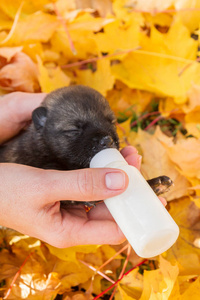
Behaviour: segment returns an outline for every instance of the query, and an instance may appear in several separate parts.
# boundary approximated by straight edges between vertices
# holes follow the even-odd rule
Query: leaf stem
[[[150,112],[145,114],[141,116],[136,120],[131,123],[130,126],[131,128],[137,125],[138,122],[144,119],[149,117],[150,116],[161,114],[159,111],[152,111],[154,112]]]
[[[106,58],[110,58],[120,55],[127,54],[140,49],[141,47],[139,46],[132,49],[129,49],[121,51],[119,51],[115,53],[104,55],[98,57],[94,57],[89,59],[84,60],[72,63],[71,63],[61,66],[61,68],[66,69],[64,68],[69,68],[83,65],[84,64],[95,62],[99,60],[106,59]]]
[[[146,131],[150,128],[160,120],[164,118],[163,116],[159,116],[156,118],[145,128],[143,129]]]
[[[11,292],[12,288],[14,285],[22,270],[22,269],[27,262],[28,260],[34,252],[32,251],[25,259],[17,272],[14,277],[11,283],[9,288],[8,289],[5,296],[4,295],[3,299],[7,299]]]
[[[118,279],[122,278],[124,274],[125,270],[129,260],[131,252],[131,246],[132,245],[128,244],[127,254],[126,259],[124,263],[123,267],[119,276]],[[116,292],[117,288],[117,286],[115,286],[115,287],[110,298],[108,299],[111,300],[112,300]]]
[[[89,268],[97,273],[107,280],[114,284],[115,282],[109,277],[94,267],[85,262],[81,260],[79,260],[79,261]]]
[[[133,270],[137,267],[138,267],[148,261],[148,259],[146,259],[144,260],[135,266],[125,273],[124,273],[122,277],[117,280],[116,282],[106,289],[100,293],[100,294],[93,298],[93,300],[97,300],[98,299],[111,289],[116,286],[117,283],[121,281],[123,277],[127,275]]]
[[[76,50],[70,34],[68,28],[64,19],[58,10],[56,5],[57,4],[53,3],[55,13],[58,18],[58,19],[64,28],[65,31],[67,35],[70,47],[71,50],[74,55],[78,54],[77,53],[77,51]]]

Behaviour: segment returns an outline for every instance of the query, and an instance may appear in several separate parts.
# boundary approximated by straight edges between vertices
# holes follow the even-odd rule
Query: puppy
[[[94,89],[81,85],[62,88],[54,91],[46,96],[40,107],[36,108],[32,114],[32,123],[29,128],[21,133],[16,137],[0,147],[0,162],[10,162],[22,164],[45,169],[72,170],[84,168],[88,168],[92,157],[101,150],[107,148],[114,148],[119,149],[119,139],[116,130],[116,119],[106,99]],[[167,176],[162,176],[149,181],[150,185],[154,188],[157,194],[159,193],[160,178],[161,178],[163,187],[165,181],[167,188],[171,185],[171,181]],[[62,206],[73,203],[71,201],[62,201]],[[95,203],[87,202],[87,206],[91,206]]]
[[[46,96],[40,107],[36,108],[33,112],[32,117],[32,123],[28,129],[12,140],[0,148],[0,162],[11,162],[28,165],[45,169],[71,170],[89,167],[90,159],[98,152],[103,149],[108,147],[119,148],[119,140],[116,132],[115,117],[109,106],[107,101],[100,93],[93,89],[82,85],[79,85],[62,88],[54,91]]]

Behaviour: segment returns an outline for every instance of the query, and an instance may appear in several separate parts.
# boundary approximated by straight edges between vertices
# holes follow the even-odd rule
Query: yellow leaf
[[[55,265],[54,266],[54,272],[58,274],[60,279],[61,284],[60,293],[64,293],[65,292],[73,287],[83,283],[86,283],[95,273],[95,272],[86,266],[82,264],[79,265],[75,263],[69,261],[57,260]]]
[[[154,23],[151,28],[151,34],[149,38],[147,35],[141,35],[141,43],[142,49],[170,55],[175,56],[182,58],[194,60],[196,59],[196,55],[198,44],[198,42],[191,38],[189,30],[184,26],[180,19],[176,17],[173,22],[167,33],[162,33],[157,29],[155,28]],[[180,34],[177,36],[177,32]]]
[[[172,291],[179,272],[178,266],[177,265],[173,266],[166,260],[161,256],[160,257],[160,265],[159,269],[151,271],[144,271],[144,287],[142,295],[140,299],[140,300],[144,300],[148,299],[153,300],[165,300],[169,299],[169,297]]]
[[[176,55],[183,58],[194,60],[196,59],[196,55],[198,44],[198,42],[191,38],[190,35],[190,31],[183,24],[181,20],[177,17],[174,21],[167,34],[163,36],[165,45],[168,53],[171,53],[172,55]],[[178,31],[178,36],[177,34]]]
[[[114,84],[114,76],[112,76],[110,68],[110,61],[107,59],[104,59],[97,61],[97,70],[93,72],[90,70],[81,70],[83,71],[78,70],[77,73],[77,80],[79,84],[81,84],[89,86],[95,89],[101,93],[105,96],[107,91],[111,89],[113,89],[112,88]]]
[[[70,32],[74,30],[79,30],[79,33],[83,31],[83,32],[85,31],[98,32],[102,27],[107,25],[108,24],[113,22],[114,20],[114,18],[102,18],[94,17],[89,13],[86,11],[82,11],[82,14],[77,15],[75,19],[67,25]]]
[[[143,277],[138,271],[140,270],[137,268],[133,270],[130,273],[123,277],[123,278],[118,286],[119,289],[121,294],[123,292],[127,294],[133,298],[138,299],[140,298],[143,288]]]
[[[189,91],[188,92],[188,99],[187,103],[182,106],[183,109],[185,113],[189,113],[195,110],[196,110],[200,109],[200,86],[198,85],[192,84],[192,85]]]
[[[126,20],[130,18],[129,8],[127,4],[127,0],[114,0],[113,3],[113,11],[117,18],[118,19]]]
[[[141,130],[140,129],[136,136],[132,132],[128,137],[128,141],[133,145],[140,150],[140,154],[142,155],[142,165],[141,170],[145,178],[148,179],[159,176],[164,174],[168,176],[172,179],[174,183],[174,187],[171,187],[170,191],[165,194],[166,200],[171,200],[187,195],[187,188],[189,187],[189,183],[184,176],[180,174],[176,168],[175,163],[171,161],[171,157],[163,144],[164,141],[167,144],[171,144],[171,139],[163,134],[158,127],[153,135]]]
[[[72,40],[77,53],[76,55],[73,54],[70,45],[66,32],[63,27],[59,27],[53,35],[51,41],[52,46],[52,50],[58,53],[60,52],[64,54],[65,56],[65,60],[69,61],[80,59],[86,59],[91,52],[95,56],[97,53],[97,47],[95,42],[93,39],[93,34],[90,30],[85,30],[83,26],[82,30],[80,35],[80,29],[73,30],[69,30],[70,34]]]
[[[174,117],[179,120],[181,117],[183,120],[184,115],[183,110],[183,105],[181,104],[177,104],[172,97],[166,97],[168,98],[164,98],[159,101],[159,109],[158,109],[161,114],[165,117],[170,117],[168,116]]]
[[[124,119],[128,117],[132,117],[134,113],[139,114],[144,111],[153,99],[154,95],[150,93],[143,91],[131,89],[122,83],[118,81],[115,84],[115,88],[110,91],[108,91],[106,98],[109,102],[111,108],[119,119]]]
[[[122,81],[130,87],[145,90],[156,93],[156,94],[174,97],[176,103],[184,103],[186,100],[186,94],[190,87],[193,81],[198,82],[199,80],[198,75],[200,71],[199,65],[193,61],[196,57],[197,47],[198,46],[197,42],[190,38],[190,33],[177,17],[177,19],[166,34],[161,33],[152,25],[150,38],[146,34],[141,34],[141,43],[142,49],[129,54],[118,64],[112,65],[112,71],[116,78]],[[180,40],[176,37],[177,31],[180,32]],[[180,53],[180,48],[182,49]]]
[[[92,8],[93,10],[98,12],[98,15],[99,13],[101,17],[105,17],[105,16],[113,14],[112,13],[112,4],[110,0],[104,0],[98,1],[100,0],[94,0],[91,2],[90,2],[83,0],[79,0],[81,1],[76,1],[77,5],[77,8],[88,7]]]
[[[156,26],[158,25],[162,27],[167,31],[168,29],[171,25],[173,21],[173,16],[164,12],[162,13],[163,12],[156,14],[145,14],[145,20],[147,24],[150,24],[151,28],[156,24]]]
[[[77,264],[78,263],[79,265],[78,259],[77,261],[76,254],[77,252],[86,253],[92,253],[96,252],[99,247],[98,245],[87,246],[79,246],[71,247],[63,249],[57,248],[47,244],[47,246],[51,253],[62,260],[67,261],[73,262]]]
[[[186,300],[190,299],[195,300],[199,300],[200,282],[200,277],[199,277],[194,281],[196,282],[192,282],[190,286],[188,288],[181,296],[181,300]]]
[[[11,29],[12,25],[13,22],[11,21],[9,17],[4,14],[1,10],[0,8],[0,30]]]
[[[69,1],[63,0],[57,0],[55,4],[57,9],[62,15],[65,14],[66,14],[66,18],[67,16],[70,12],[78,11],[76,9],[76,1],[74,0]],[[52,5],[52,10],[53,8],[53,3]]]
[[[161,11],[166,9],[172,6],[174,1],[174,0],[161,1],[153,0],[149,0],[147,3],[145,0],[141,0],[136,2],[135,8],[139,10],[143,10],[151,12],[156,11]]]
[[[200,245],[196,243],[199,238],[199,218],[200,210],[189,198],[188,196],[177,201],[170,202],[170,209],[169,211],[175,221],[180,229],[180,234],[178,239],[174,245],[166,252],[165,258],[173,263],[177,262],[179,267],[180,273],[182,275],[189,275],[200,274]]]
[[[183,0],[185,1],[176,0],[175,3],[175,7],[177,10],[178,11],[177,14],[181,18],[183,23],[189,28],[190,32],[192,32],[198,28],[199,28],[200,13],[199,9],[200,5],[200,1],[198,0]]]
[[[200,140],[195,138],[181,138],[183,139],[178,139],[176,144],[172,145],[167,145],[165,144],[167,151],[168,154],[173,163],[176,164],[181,171],[181,173],[185,175],[185,177],[196,177],[200,180]]]
[[[70,82],[70,78],[62,71],[60,67],[58,67],[52,66],[48,68],[43,65],[42,60],[38,57],[37,56],[38,61],[39,77],[39,81],[42,91],[48,93],[58,88],[65,87],[63,86],[68,86]]]
[[[116,64],[111,67],[112,73],[116,78],[120,80],[126,84],[131,88],[136,88],[149,91],[161,96],[168,96],[175,97],[176,103],[182,103],[186,102],[186,94],[190,87],[193,80],[197,80],[196,77],[196,73],[199,74],[200,66],[195,62],[190,68],[186,69],[184,73],[179,77],[179,72],[188,64],[181,59],[172,58],[163,54],[149,52],[140,50],[136,50],[135,52],[127,55],[125,59],[120,62],[122,63]]]
[[[18,0],[14,1],[10,0],[1,0],[0,4],[0,8],[5,14],[11,18],[14,18],[17,11],[22,3],[23,3],[23,6],[22,13],[25,17],[25,15],[33,13],[40,10],[43,10],[46,4],[49,3],[49,0],[39,0],[31,1]]]
[[[119,284],[118,287],[122,300],[134,300],[139,299],[128,295],[123,288],[119,287],[121,286]]]
[[[200,110],[194,113],[188,114],[186,115],[186,119],[185,117],[187,124],[186,122],[185,127],[188,132],[188,134],[190,134],[197,138],[200,138]],[[191,121],[188,121],[188,119],[189,117]]]
[[[129,136],[130,128],[130,123],[131,119],[130,118],[128,119],[124,122],[120,124],[117,124],[117,132],[119,137],[120,143],[120,148],[122,148],[126,146],[127,146],[128,143],[127,138],[128,134]]]
[[[12,45],[16,45],[25,43],[29,42],[30,43],[38,41],[47,42],[51,37],[55,31],[59,23],[55,16],[38,11],[38,12],[32,14],[25,17],[19,21],[18,22],[11,37],[8,41],[7,44]]]
[[[27,54],[34,62],[37,62],[37,56],[39,56],[43,58],[44,56],[44,51],[42,46],[40,42],[36,42],[36,43],[27,44],[23,45],[23,52]]]
[[[136,17],[139,16],[134,14],[128,23],[123,25],[120,20],[116,20],[104,26],[104,33],[99,33],[94,36],[94,40],[95,40],[98,46],[98,50],[101,52],[112,53],[116,52],[118,50],[132,49],[138,46],[139,44],[139,27],[141,23],[142,18]]]
[[[81,14],[77,14],[75,18],[67,24],[67,28],[77,53],[78,54],[74,55],[71,50],[69,40],[66,31],[62,25],[56,31],[51,40],[52,46],[52,50],[64,53],[68,60],[73,60],[78,58],[81,59],[86,59],[92,53],[93,56],[97,54],[98,52],[96,43],[94,39],[95,35],[92,31],[98,31],[106,24],[113,21],[112,17],[111,19],[94,18],[88,13],[83,10]]]

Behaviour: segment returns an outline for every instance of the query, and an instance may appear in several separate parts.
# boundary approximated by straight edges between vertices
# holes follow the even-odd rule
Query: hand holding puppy
[[[1,180],[0,185],[1,192],[0,199],[0,225],[9,227],[21,232],[40,239],[48,243],[57,247],[66,247],[85,244],[116,244],[122,242],[124,237],[121,231],[111,216],[103,202],[88,213],[81,207],[70,207],[66,210],[60,209],[60,200],[71,199],[69,200],[91,201],[104,199],[122,193],[126,188],[128,184],[128,179],[126,175],[123,171],[111,169],[90,169],[70,171],[45,170],[18,164],[2,163],[0,166],[0,176]],[[0,141],[3,142],[16,135],[27,123],[31,118],[31,113],[42,101],[45,95],[43,94],[29,94],[16,92],[3,97],[0,104],[0,126],[1,130],[0,137]],[[127,147],[122,150],[123,156],[127,159],[128,163],[140,168],[141,158],[133,147]]]

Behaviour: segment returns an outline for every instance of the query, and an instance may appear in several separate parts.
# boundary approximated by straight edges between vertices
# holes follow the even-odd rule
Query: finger
[[[138,154],[138,152],[136,148],[132,146],[127,146],[125,147],[120,151],[121,153],[124,157],[125,159],[126,157],[127,156],[131,154]]]
[[[46,94],[41,93],[37,94],[26,93],[18,92],[14,92],[16,93],[11,93],[2,97],[1,98],[0,124],[1,129],[0,136],[0,142],[2,143],[11,138],[17,134],[26,126],[27,122],[31,120],[32,111],[37,107],[38,107],[44,98]]]
[[[130,165],[134,166],[138,169],[140,170],[142,158],[138,153],[137,149],[131,146],[128,146],[124,148],[121,151],[121,153],[124,157],[128,163]]]
[[[167,205],[167,202],[165,198],[163,197],[158,197],[162,204],[165,206]]]
[[[42,180],[45,193],[47,193],[46,200],[47,202],[59,200],[67,200],[88,201],[92,201],[105,199],[119,194],[123,192],[127,188],[129,180],[127,175],[124,171],[116,169],[101,168],[97,169],[83,169],[81,170],[67,171],[43,170],[44,174]]]
[[[9,105],[10,111],[13,115],[14,121],[17,122],[23,122],[31,120],[32,112],[33,110],[39,106],[44,99],[46,95],[45,93],[24,93],[20,92],[22,93],[13,93],[9,95],[11,97],[8,99],[4,99],[7,101],[7,105]],[[16,95],[11,95],[14,94]]]

